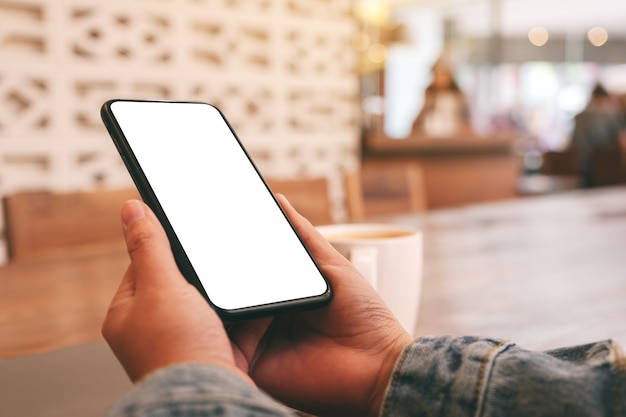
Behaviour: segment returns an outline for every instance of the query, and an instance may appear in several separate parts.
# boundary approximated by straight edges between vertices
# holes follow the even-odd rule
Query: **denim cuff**
[[[152,417],[179,416],[219,416],[242,415],[265,416],[293,416],[290,410],[274,400],[244,379],[225,369],[205,364],[190,363],[170,366],[154,372],[135,385],[130,392],[119,401],[109,413],[107,417],[127,417],[148,416]]]
[[[404,349],[394,369],[380,413],[381,417],[424,416],[474,416],[483,406],[482,401],[496,355],[514,345],[506,341],[478,337],[445,335],[434,337],[423,337],[418,339]]]

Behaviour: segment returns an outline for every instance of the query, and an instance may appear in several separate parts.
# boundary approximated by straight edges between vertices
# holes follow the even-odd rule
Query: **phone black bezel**
[[[220,109],[209,103],[196,101],[144,100],[136,99],[113,99],[105,102],[101,108],[101,117],[106,128],[114,143],[119,154],[143,200],[153,211],[165,230],[168,237],[173,254],[179,269],[188,282],[194,286],[223,320],[233,320],[248,319],[322,307],[330,302],[333,296],[332,288],[328,279],[312,255],[274,195],[232,127]],[[326,291],[320,295],[230,310],[218,307],[211,301],[185,252],[158,199],[116,119],[111,109],[111,105],[116,102],[172,103],[208,105],[217,110],[229,129],[251,165],[259,176],[270,195],[297,237],[326,284]]]

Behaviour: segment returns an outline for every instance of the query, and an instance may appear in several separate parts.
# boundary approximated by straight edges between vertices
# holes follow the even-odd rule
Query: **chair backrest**
[[[329,190],[328,182],[326,178],[319,177],[317,178],[287,179],[276,179],[266,178],[266,182],[274,193],[284,194],[294,208],[314,225],[333,224],[332,205]]]
[[[578,176],[578,157],[577,153],[574,149],[570,148],[562,151],[549,151],[543,153],[543,163],[541,167],[541,172],[546,175],[557,176]]]
[[[350,221],[362,221],[367,219],[405,213],[418,213],[427,210],[427,203],[422,168],[418,163],[405,161],[394,163],[390,162],[364,161],[359,171],[350,173],[345,176],[345,187],[347,199],[347,204]]]
[[[592,166],[593,186],[599,186],[610,185],[622,183],[625,181],[624,163],[621,146],[616,145],[612,146],[601,147],[594,149],[591,156],[592,160]]]
[[[52,257],[65,254],[105,248],[122,247],[124,243],[121,231],[119,212],[124,201],[131,198],[139,198],[138,192],[134,188],[130,189],[85,192],[58,193],[46,192],[31,192],[8,195],[3,198],[8,248],[10,261],[20,261]]]

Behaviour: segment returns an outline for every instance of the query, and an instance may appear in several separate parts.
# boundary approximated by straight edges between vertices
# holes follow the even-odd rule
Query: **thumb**
[[[140,292],[144,285],[154,286],[174,275],[181,276],[174,259],[168,239],[160,223],[149,207],[139,200],[129,200],[122,206],[121,215],[124,235],[134,274],[136,290]]]
[[[351,266],[350,262],[344,258],[316,228],[292,206],[284,195],[280,194],[276,194],[277,199],[305,244],[315,259],[322,264],[329,264],[347,266]]]

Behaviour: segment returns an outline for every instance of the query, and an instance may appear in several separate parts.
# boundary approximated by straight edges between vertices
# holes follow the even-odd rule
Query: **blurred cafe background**
[[[362,122],[362,148],[365,159],[392,160],[397,164],[408,158],[421,162],[429,208],[434,208],[495,199],[541,194],[579,187],[588,187],[622,182],[624,177],[619,140],[623,128],[626,85],[626,47],[622,17],[626,15],[626,5],[616,1],[575,1],[459,0],[438,1],[361,2],[356,11],[362,26],[358,40]],[[595,116],[599,109],[591,97],[593,91],[603,91],[607,98],[601,113],[610,113],[610,132]],[[590,149],[588,142],[601,144],[601,149]],[[575,119],[584,110],[588,110],[579,119],[577,131]]]
[[[10,0],[0,4],[0,196],[31,191],[65,192],[133,187],[99,119],[99,105],[114,97],[208,101],[222,108],[265,177],[278,179],[323,178],[327,181],[333,221],[353,220],[345,178],[356,171],[365,191],[370,187],[394,187],[388,170],[419,165],[419,180],[425,208],[431,209],[538,194],[580,187],[580,156],[571,149],[575,116],[588,106],[592,90],[599,84],[614,98],[616,118],[626,94],[626,3],[615,0],[438,0],[282,1],[188,0],[109,2]],[[615,169],[601,183],[621,182],[623,171],[614,157]],[[6,230],[0,248],[2,262],[6,262]]]

